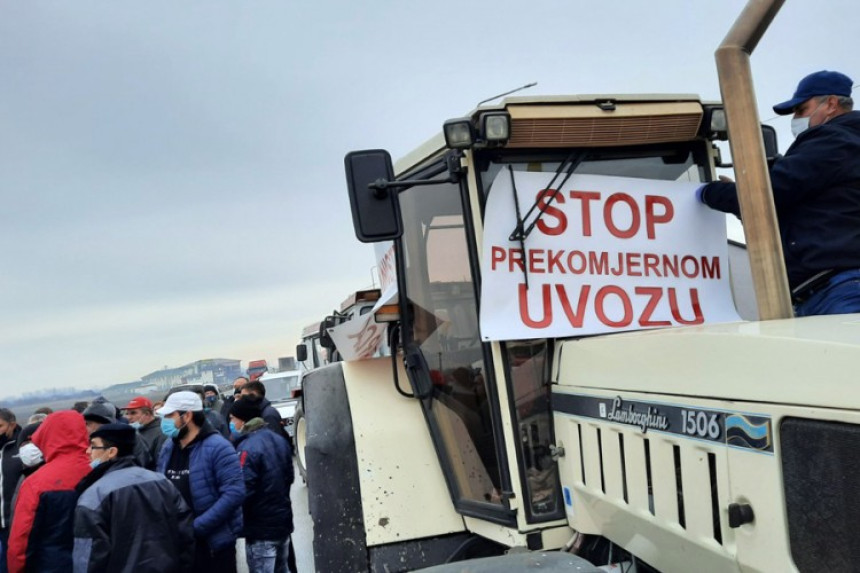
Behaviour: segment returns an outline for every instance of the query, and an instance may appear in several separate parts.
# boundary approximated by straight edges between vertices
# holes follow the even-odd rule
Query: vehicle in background
[[[323,320],[306,326],[302,332],[302,342],[297,346],[296,357],[305,373],[318,369],[331,363],[341,361],[341,356],[328,330],[348,322],[354,318],[364,316],[371,311],[381,296],[380,289],[366,289],[353,292],[341,303],[339,310],[335,310]],[[302,399],[296,407],[293,419],[294,455],[301,477],[307,482],[307,474],[305,462],[305,446],[307,439],[306,409]],[[388,351],[387,341],[380,346],[379,355],[385,355]],[[299,388],[299,395],[303,396],[303,388]]]
[[[204,388],[203,384],[193,384],[183,384],[171,387],[165,395],[164,400],[166,401],[169,396],[177,392],[184,391],[188,391],[193,392],[201,396],[202,399]]]
[[[278,360],[277,371],[280,372],[286,371],[295,370],[299,369],[295,356],[287,356],[285,357],[279,357]]]
[[[337,362],[344,359],[344,355],[348,350],[344,347],[339,347],[332,338],[332,329],[348,323],[357,323],[358,319],[367,315],[374,308],[381,296],[380,289],[357,290],[341,302],[339,309],[334,311],[320,323],[319,334],[319,345],[325,350],[325,355],[329,356],[328,362]],[[375,350],[377,356],[386,355],[387,340]]]
[[[317,321],[303,328],[302,335],[302,342],[296,347],[296,357],[304,374],[330,363],[329,358],[331,356],[330,351],[321,344],[321,337],[323,321]],[[306,441],[306,422],[302,400],[299,400],[293,419],[293,431],[294,457],[300,475],[306,484],[307,475],[304,457],[304,445]]]
[[[269,371],[268,370],[267,360],[256,360],[249,362],[248,367],[246,373],[249,381],[254,381],[260,378],[264,374]]]
[[[329,363],[329,351],[320,344],[321,321],[317,321],[303,328],[301,338],[302,342],[297,346],[296,357],[303,371],[309,371]]]
[[[294,435],[294,418],[301,394],[302,371],[298,369],[280,372],[267,372],[258,379],[266,387],[266,397],[281,416],[284,427],[292,439]]]

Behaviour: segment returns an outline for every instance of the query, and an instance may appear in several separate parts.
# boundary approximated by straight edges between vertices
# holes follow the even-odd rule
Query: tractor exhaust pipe
[[[793,311],[765,154],[750,65],[750,55],[785,1],[783,0],[750,0],[715,53],[721,93],[726,112],[729,129],[729,139],[754,286],[761,321],[793,317]]]

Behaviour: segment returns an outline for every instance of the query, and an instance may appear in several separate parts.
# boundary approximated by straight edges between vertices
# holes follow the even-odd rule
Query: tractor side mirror
[[[335,350],[335,344],[328,332],[328,329],[333,327],[339,324],[334,316],[327,316],[320,325],[320,329],[319,333],[320,339],[320,345],[330,351]]]
[[[767,125],[762,125],[761,127],[766,159],[770,166],[779,156],[777,131],[773,126]]]
[[[402,228],[396,202],[397,187],[388,185],[394,181],[392,161],[388,152],[383,150],[365,150],[349,152],[345,158],[345,169],[355,233],[359,241],[369,243],[398,239],[402,233]]]
[[[778,150],[778,139],[776,129],[769,125],[761,124],[761,130],[766,160],[769,167],[773,165],[774,161],[780,157]],[[723,161],[719,148],[717,146],[716,151],[715,166],[719,168],[733,168],[733,163]]]

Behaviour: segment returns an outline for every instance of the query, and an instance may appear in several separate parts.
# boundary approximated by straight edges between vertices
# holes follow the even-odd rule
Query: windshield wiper
[[[519,206],[517,199],[517,192],[512,169],[508,166],[511,173],[511,180],[517,213],[517,224],[508,239],[512,241],[519,241],[522,247],[524,241],[532,231],[547,207],[553,202],[563,186],[586,157],[586,151],[581,151],[577,154],[575,149],[559,166],[549,183],[544,189],[554,190],[544,208],[539,210],[533,221],[526,226],[526,222],[538,208],[540,197],[536,198],[534,202],[524,217],[520,217]],[[557,187],[553,186],[562,172],[566,172],[564,178]]]
[[[526,236],[523,231],[523,220],[521,216],[517,190],[516,187],[514,174],[511,164],[507,165],[510,177],[517,221],[517,226],[510,236],[509,240],[516,240],[519,242],[522,253],[525,254],[525,248],[524,241]],[[527,291],[529,287],[527,267],[524,263],[523,268],[524,283]]]

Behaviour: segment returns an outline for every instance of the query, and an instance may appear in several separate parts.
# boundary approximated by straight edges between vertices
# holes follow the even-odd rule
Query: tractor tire
[[[314,526],[313,547],[317,573],[332,573],[368,571],[368,554],[363,519],[357,460],[350,409],[341,362],[316,369],[308,374],[303,391],[304,407],[313,414],[306,420],[306,442],[304,453],[308,479],[308,503]]]
[[[293,425],[294,429],[294,456],[299,473],[304,483],[307,483],[307,468],[305,456],[305,449],[307,442],[307,421],[305,417],[303,404],[299,404],[295,412]]]

